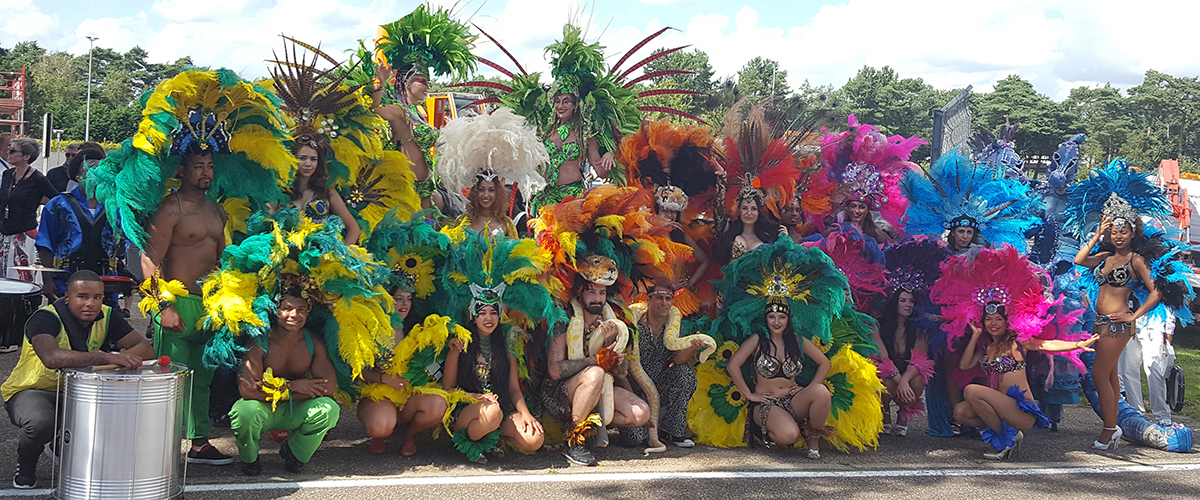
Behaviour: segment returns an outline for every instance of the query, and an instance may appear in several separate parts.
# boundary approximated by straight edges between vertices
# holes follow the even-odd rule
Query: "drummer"
[[[119,314],[112,314],[112,308],[104,304],[104,283],[95,272],[84,270],[73,274],[68,278],[65,296],[36,311],[26,324],[20,359],[10,375],[0,388],[10,420],[20,429],[16,470],[13,481],[14,488],[27,489],[35,487],[37,462],[45,447],[54,437],[57,407],[58,369],[86,367],[111,364],[126,368],[140,368],[144,359],[154,357],[153,346]],[[97,349],[106,342],[121,347],[120,353],[101,352]]]

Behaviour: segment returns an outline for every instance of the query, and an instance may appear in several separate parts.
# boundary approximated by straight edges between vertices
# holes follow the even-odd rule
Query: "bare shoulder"
[[[156,211],[151,216],[151,221],[156,225],[163,222],[169,223],[178,220],[180,216],[182,206],[175,193],[171,193],[162,200],[159,204]]]

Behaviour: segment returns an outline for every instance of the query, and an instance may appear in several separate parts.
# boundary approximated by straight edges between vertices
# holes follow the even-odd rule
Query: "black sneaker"
[[[587,448],[580,444],[570,446],[564,449],[563,454],[570,462],[580,465],[589,466],[596,466],[598,462],[594,456]]]
[[[284,467],[288,472],[295,473],[299,473],[303,471],[305,464],[299,461],[291,451],[289,445],[288,440],[285,439],[281,444],[280,450],[279,452],[284,461]]]
[[[198,450],[190,450],[187,454],[187,462],[191,464],[216,465],[228,465],[234,463],[234,457],[223,454],[209,443],[207,443]]]
[[[256,476],[260,475],[262,468],[261,463],[257,460],[253,461],[255,462],[249,463],[241,462],[240,469],[243,475],[250,476]]]
[[[36,466],[27,466],[23,468],[18,461],[13,481],[13,487],[19,489],[31,489],[35,487],[36,483]]]

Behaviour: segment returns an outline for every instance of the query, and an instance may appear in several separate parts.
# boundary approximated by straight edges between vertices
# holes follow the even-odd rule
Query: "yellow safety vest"
[[[27,336],[23,336],[22,351],[18,362],[8,378],[0,387],[0,394],[6,402],[19,391],[30,389],[57,391],[60,376],[57,371],[47,368],[34,350]],[[105,320],[93,322],[87,341],[88,352],[98,350],[107,336],[112,307],[105,305],[101,307]],[[40,309],[51,312],[60,322],[60,331],[57,336],[59,348],[71,350],[70,342],[65,326],[54,305],[51,304]]]

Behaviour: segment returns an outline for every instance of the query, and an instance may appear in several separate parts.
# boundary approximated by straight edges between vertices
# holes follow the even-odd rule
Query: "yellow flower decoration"
[[[725,395],[726,402],[732,407],[739,408],[747,404],[747,399],[736,386],[730,386]]]
[[[177,297],[185,297],[190,295],[184,284],[177,280],[166,281],[157,276],[145,280],[139,287],[144,297],[139,303],[139,309],[145,317],[154,313],[158,313],[160,308],[160,302],[174,302]],[[157,288],[157,294],[154,292]]]
[[[749,294],[760,297],[782,297],[793,300],[806,301],[812,293],[806,288],[806,276],[800,273],[791,264],[776,264],[772,272],[765,277],[763,283],[750,285],[746,290]]]
[[[263,374],[261,390],[267,395],[266,399],[271,403],[273,412],[277,407],[278,402],[289,399],[290,393],[287,380],[281,377],[274,376],[272,368],[268,367]]]
[[[433,262],[415,253],[407,253],[402,255],[393,249],[389,249],[389,258],[395,263],[392,270],[394,273],[406,275],[414,281],[414,293],[417,298],[424,299],[435,291],[433,275],[435,271]]]

